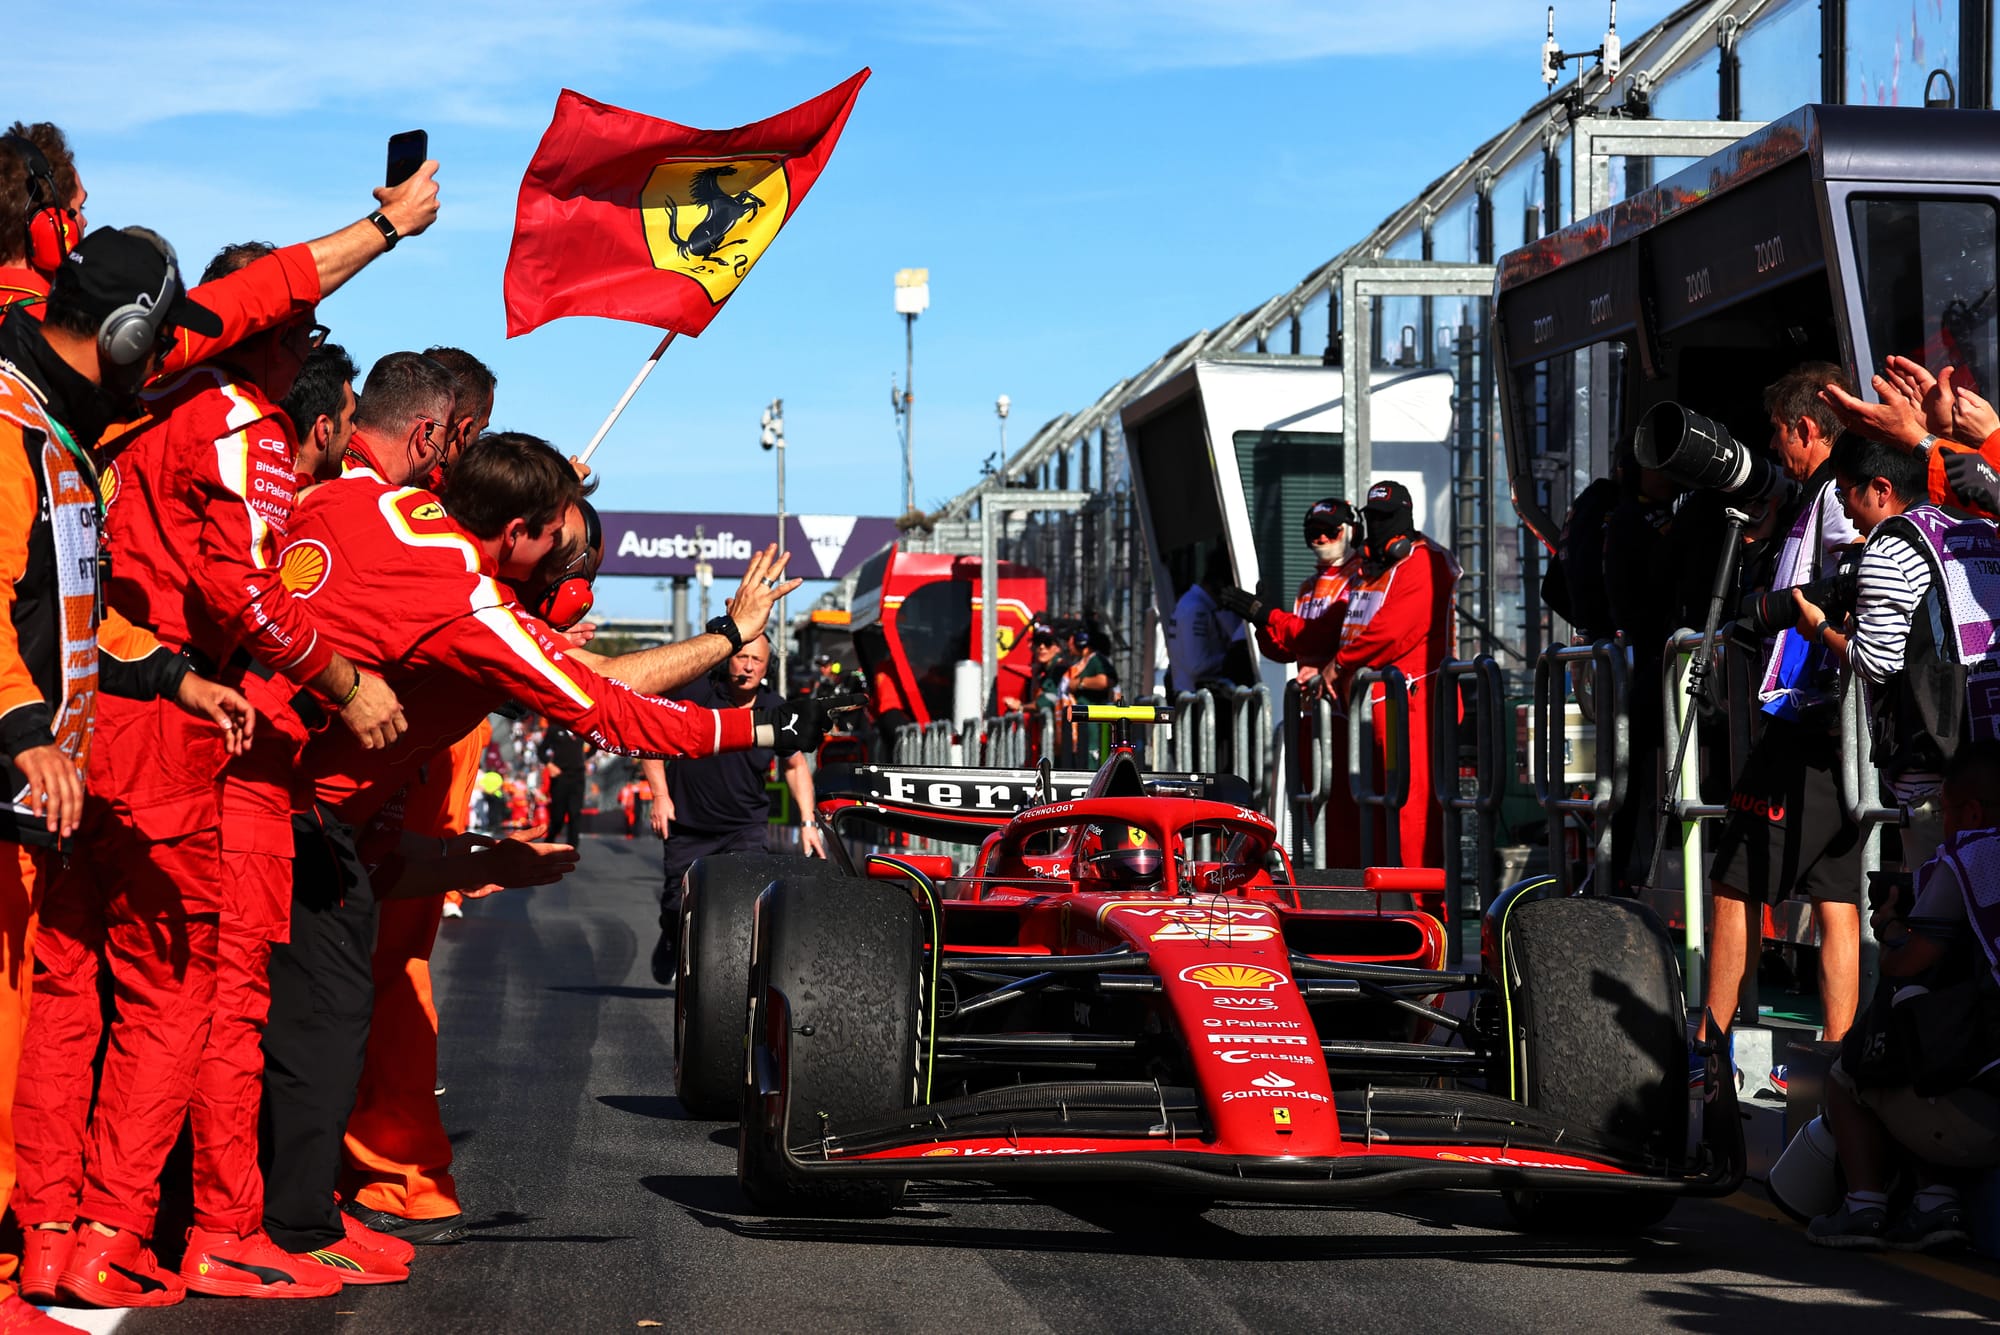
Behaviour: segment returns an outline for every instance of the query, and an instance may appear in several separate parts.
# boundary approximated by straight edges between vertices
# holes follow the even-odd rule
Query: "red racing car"
[[[1745,1153],[1725,1054],[1709,1054],[1699,1135],[1690,1132],[1689,1049],[1678,960],[1659,921],[1630,900],[1555,896],[1549,879],[1513,886],[1486,911],[1478,970],[1448,970],[1441,873],[1376,868],[1340,887],[1301,884],[1267,820],[1232,776],[1146,775],[1121,743],[1095,775],[863,767],[822,770],[818,818],[835,836],[885,829],[978,847],[963,867],[946,856],[872,855],[862,867],[761,856],[707,859],[688,874],[676,1016],[678,1091],[695,1115],[740,1114],[739,1178],[754,1204],[774,1212],[884,1214],[913,1179],[1122,1186],[1196,1201],[1349,1202],[1418,1189],[1498,1189],[1525,1227],[1635,1231],[1659,1221],[1680,1195],[1726,1195],[1741,1182]]]

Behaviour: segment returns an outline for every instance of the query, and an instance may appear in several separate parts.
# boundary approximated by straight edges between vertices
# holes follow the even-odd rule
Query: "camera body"
[[[1752,633],[1769,636],[1796,623],[1799,617],[1792,586],[1748,595],[1743,601],[1738,613],[1738,625]],[[1838,621],[1854,610],[1858,585],[1858,571],[1855,564],[1845,564],[1834,573],[1795,588],[1808,602],[1819,608],[1829,621]]]

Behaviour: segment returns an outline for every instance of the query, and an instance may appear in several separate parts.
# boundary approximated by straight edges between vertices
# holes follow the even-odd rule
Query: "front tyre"
[[[744,1070],[738,1174],[752,1205],[767,1212],[867,1217],[888,1214],[901,1199],[905,1184],[901,1180],[814,1178],[793,1168],[783,1150],[784,1136],[800,1158],[815,1157],[824,1137],[840,1135],[844,1127],[912,1106],[918,1098],[924,935],[922,915],[906,886],[821,874],[781,878],[759,899],[754,930],[748,1008],[749,1059]],[[773,1093],[759,1087],[774,1081]]]
[[[1584,897],[1534,900],[1509,910],[1503,926],[1504,972],[1511,1013],[1511,1096],[1662,1174],[1682,1171],[1687,1131],[1687,1041],[1680,973],[1670,940],[1653,913],[1632,901]],[[1655,1225],[1669,1213],[1677,1198],[1670,1192],[1574,1192],[1509,1189],[1503,1195],[1521,1226],[1534,1231],[1633,1234]]]

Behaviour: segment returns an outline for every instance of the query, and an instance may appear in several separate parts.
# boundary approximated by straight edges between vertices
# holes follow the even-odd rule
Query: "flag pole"
[[[669,330],[643,364],[629,385],[579,456],[581,462],[588,463],[595,451],[656,366],[675,336],[675,332]]]

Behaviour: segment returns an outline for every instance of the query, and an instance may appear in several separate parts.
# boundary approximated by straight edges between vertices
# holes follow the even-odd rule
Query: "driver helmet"
[[[1098,850],[1087,857],[1086,864],[1091,874],[1098,879],[1117,882],[1125,886],[1144,888],[1157,885],[1164,875],[1165,855],[1157,839],[1142,828],[1121,823],[1102,827]]]

